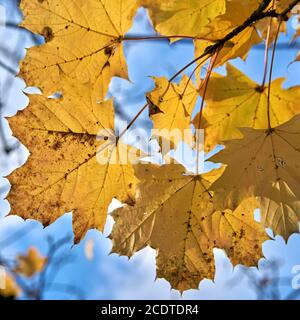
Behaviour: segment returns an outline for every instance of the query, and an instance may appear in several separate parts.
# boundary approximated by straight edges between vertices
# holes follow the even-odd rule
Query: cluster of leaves
[[[218,0],[212,1],[147,0],[21,0],[21,8],[25,17],[22,27],[45,37],[45,44],[30,49],[22,63],[20,75],[29,86],[39,87],[43,95],[29,95],[30,105],[8,121],[15,135],[31,152],[28,162],[8,176],[12,187],[8,199],[11,205],[11,213],[27,219],[37,219],[46,226],[52,223],[66,212],[72,211],[75,242],[79,242],[91,227],[102,231],[106,221],[108,207],[114,197],[125,205],[113,213],[116,223],[111,236],[114,252],[129,256],[148,245],[157,250],[157,275],[167,279],[173,287],[181,291],[197,287],[201,279],[214,277],[213,247],[224,248],[233,264],[256,265],[262,255],[261,246],[267,238],[264,228],[269,227],[287,239],[291,233],[298,231],[299,211],[299,177],[300,87],[295,87],[285,90],[281,86],[284,79],[271,80],[278,35],[286,30],[286,23],[299,0]],[[204,128],[206,133],[205,150],[210,152],[220,143],[226,148],[210,160],[225,165],[205,174],[186,174],[184,166],[174,163],[162,166],[121,161],[124,154],[132,159],[141,157],[139,150],[128,148],[121,141],[122,133],[115,138],[113,101],[105,99],[112,76],[127,78],[127,69],[122,47],[123,42],[140,40],[126,35],[131,26],[136,10],[141,6],[147,8],[155,29],[163,37],[175,42],[185,37],[194,40],[196,58],[170,78],[155,78],[156,88],[147,95],[147,103],[128,126],[127,131],[147,107],[155,129],[178,129],[182,131]],[[252,46],[264,41],[266,45],[266,58],[262,83],[256,83],[231,65],[227,63],[227,76],[212,73],[213,69],[237,57],[245,58]],[[182,77],[180,83],[174,82],[191,65],[196,65],[192,75]],[[260,208],[262,215],[261,223],[254,221],[253,213],[255,208]],[[192,116],[199,96],[203,98],[199,112],[193,120]],[[114,163],[98,161],[108,155],[115,159]],[[207,67],[206,76],[202,80],[199,71]],[[269,64],[268,53],[273,43],[272,60]],[[180,141],[173,139],[170,147],[175,149]],[[61,92],[60,98],[53,99],[53,94]],[[98,136],[100,130],[104,132],[102,141]]]

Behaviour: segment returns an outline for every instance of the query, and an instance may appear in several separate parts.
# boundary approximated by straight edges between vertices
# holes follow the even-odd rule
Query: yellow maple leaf
[[[261,256],[261,245],[267,238],[262,227],[254,221],[253,212],[257,205],[255,199],[250,199],[233,212],[231,210],[215,211],[212,202],[213,195],[208,190],[212,182],[222,174],[223,168],[211,172],[200,176],[184,175],[185,169],[180,165],[175,164],[162,166],[141,164],[135,167],[137,176],[141,182],[138,188],[138,196],[134,207],[125,206],[114,211],[113,217],[116,221],[111,237],[113,244],[113,252],[131,256],[137,251],[149,245],[158,251],[157,260],[157,276],[166,278],[173,287],[181,291],[198,287],[200,280],[205,278],[214,279],[214,266],[213,247],[224,248],[234,264],[242,263],[248,266],[255,265]]]
[[[195,54],[197,58],[204,53],[206,48],[214,44],[218,40],[223,38],[235,29],[240,26],[253,14],[260,4],[255,0],[233,0],[226,2],[226,11],[224,14],[217,17],[207,26],[206,31],[202,31],[201,36],[205,39],[195,40]],[[228,40],[219,52],[214,65],[215,67],[219,66],[232,59],[239,57],[245,59],[253,46],[261,42],[262,38],[266,39],[267,29],[270,23],[270,18],[264,18],[244,30],[240,32],[229,41]],[[277,31],[278,23],[277,18],[272,18],[273,20],[271,31],[270,43],[274,42]],[[286,32],[286,22],[281,22],[281,32]],[[197,62],[201,65],[206,61],[200,61]],[[267,9],[272,10],[272,5]]]
[[[237,27],[243,24],[259,6],[261,4],[256,0],[231,0],[226,2],[226,8],[224,14],[217,17],[210,24],[207,29],[207,34],[208,39],[213,40],[221,39],[230,32]],[[252,29],[251,27],[248,29]]]
[[[251,0],[233,0],[226,2],[226,12],[222,15],[218,16],[207,28],[207,31],[202,33],[202,36],[207,40],[195,40],[195,54],[197,58],[205,53],[206,48],[214,44],[216,40],[222,39],[236,28],[244,23],[258,7],[257,1]],[[239,57],[245,59],[253,46],[261,42],[261,39],[257,32],[255,25],[247,28],[235,36],[229,41],[227,41],[218,53],[218,55],[214,64],[215,67],[222,65],[229,60]],[[203,61],[199,60],[198,64],[202,65]]]
[[[26,58],[22,63],[20,75],[24,78],[28,85],[40,87],[47,96],[61,90],[65,92],[63,77],[68,76],[82,83],[91,82],[94,86],[94,99],[103,99],[106,95],[110,80],[112,76],[127,77],[127,68],[122,49],[122,40],[126,32],[130,29],[137,5],[135,0],[78,0],[74,1],[64,0],[51,0],[43,1],[21,0],[21,8],[25,17],[22,26],[45,37],[46,44],[29,49]]]
[[[42,256],[36,248],[32,247],[30,247],[26,255],[19,255],[18,258],[18,263],[14,271],[27,277],[31,277],[37,273],[41,272],[47,262],[47,258]]]
[[[179,0],[164,0],[160,1],[144,0],[139,0],[139,4],[148,9],[154,25],[157,31],[163,35],[176,35],[195,36],[199,36],[204,28],[216,17],[225,13],[226,5],[224,0],[217,0],[213,1],[209,0],[204,0],[200,1],[196,0],[185,1]]]
[[[210,160],[216,162],[224,163],[227,167],[221,178],[214,183],[210,188],[218,194],[216,198],[223,208],[234,208],[244,199],[250,196],[257,196],[262,198],[262,221],[265,227],[269,227],[273,229],[274,233],[281,235],[286,239],[293,233],[299,231],[298,223],[300,220],[299,201],[300,193],[300,177],[299,173],[300,153],[300,138],[300,115],[297,115],[287,123],[269,130],[257,130],[246,128],[241,130],[243,134],[243,139],[233,140],[225,142],[225,150],[214,156]]]
[[[150,117],[153,122],[153,135],[166,141],[165,145],[169,142],[171,148],[176,147],[180,141],[184,141],[190,145],[193,141],[191,127],[190,128],[191,120],[191,115],[198,98],[198,92],[187,76],[184,76],[180,83],[180,84],[171,83],[165,78],[154,78],[156,86],[154,90],[146,95],[148,100]],[[167,152],[168,147],[162,148]]]
[[[116,140],[114,133],[114,118],[113,105],[111,100],[100,103],[95,102],[91,97],[91,86],[70,82],[65,82],[65,88],[68,92],[67,96],[60,99],[48,99],[39,95],[30,95],[30,105],[8,121],[14,133],[29,150],[31,154],[26,164],[12,173],[8,178],[12,185],[8,199],[11,205],[11,214],[18,215],[26,219],[37,219],[45,225],[52,223],[66,212],[73,211],[73,226],[75,234],[75,242],[79,242],[90,228],[96,228],[101,231],[106,223],[107,208],[114,197],[128,203],[133,203],[135,194],[135,187],[137,180],[134,175],[132,164],[140,155],[139,151]]]
[[[236,138],[241,138],[242,134],[238,128],[243,127],[248,127],[258,129],[268,129],[268,87],[262,87],[233,66],[229,64],[227,66],[227,76],[222,76],[218,74],[213,74],[210,80],[206,94],[206,105],[203,111],[203,116],[206,120],[205,145],[206,150],[211,150],[219,143]],[[300,86],[292,87],[286,90],[282,88],[283,78],[275,79],[271,84],[272,88],[270,98],[270,120],[272,128],[289,120],[296,114],[300,113],[300,105],[298,102],[300,98]],[[192,123],[198,123],[199,113]]]

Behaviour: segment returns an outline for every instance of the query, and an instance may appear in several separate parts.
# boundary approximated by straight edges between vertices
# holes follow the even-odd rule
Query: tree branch
[[[243,31],[257,22],[267,17],[273,17],[278,18],[282,20],[287,20],[287,15],[300,1],[300,0],[295,0],[290,4],[288,8],[281,13],[278,13],[274,10],[265,11],[271,2],[273,0],[264,0],[260,5],[243,24],[237,27],[226,35],[226,36],[221,39],[217,40],[213,45],[209,46],[205,49],[204,53],[197,57],[192,61],[185,66],[180,70],[172,77],[168,80],[171,82],[185,70],[196,62],[203,58],[207,56],[212,56],[216,51],[221,50],[224,45],[233,38],[238,35]]]

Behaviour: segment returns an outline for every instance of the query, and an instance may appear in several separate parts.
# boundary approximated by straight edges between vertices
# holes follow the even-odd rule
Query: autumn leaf
[[[211,78],[206,93],[206,105],[203,111],[203,116],[207,123],[205,133],[205,146],[206,150],[211,150],[218,144],[225,141],[242,137],[239,127],[246,127],[258,129],[268,129],[268,86],[262,87],[233,66],[229,64],[227,66],[227,75],[224,76],[214,73]],[[275,79],[271,84],[272,88],[270,98],[270,120],[272,128],[287,121],[300,112],[300,106],[298,102],[300,99],[300,87],[297,86],[286,89],[282,89],[283,78]],[[198,123],[197,116],[192,123]]]
[[[263,219],[264,226],[272,228],[275,234],[282,235],[286,240],[293,233],[299,231],[298,224],[300,217],[299,204],[298,200],[300,196],[300,177],[299,173],[300,153],[299,154],[300,146],[299,140],[300,130],[300,117],[298,114],[290,121],[278,127],[268,130],[240,129],[243,135],[243,139],[233,140],[225,142],[225,150],[214,156],[210,160],[214,162],[219,162],[227,165],[225,172],[210,188],[219,194],[215,197],[224,208],[228,207],[233,209],[242,201],[250,196],[256,196],[262,198]]]
[[[256,0],[231,0],[226,2],[226,9],[224,13],[213,20],[208,27],[207,32],[208,39],[213,40],[220,39],[236,28],[244,23],[253,13],[259,7],[260,3]]]
[[[253,220],[253,212],[257,204],[253,199],[249,200],[233,212],[229,210],[215,212],[213,207],[212,194],[208,190],[212,182],[219,177],[223,169],[216,170],[201,176],[184,175],[185,169],[180,165],[173,164],[161,166],[141,164],[135,167],[136,173],[141,182],[138,188],[137,204],[133,207],[125,206],[114,211],[113,216],[116,221],[111,237],[113,244],[113,252],[129,256],[149,245],[157,250],[157,277],[165,278],[171,283],[172,287],[181,291],[198,287],[199,281],[205,278],[214,279],[214,259],[212,251],[214,247],[224,248],[234,265],[241,263],[248,265],[255,265],[261,256],[261,245],[267,238],[262,227]]]
[[[207,28],[207,33],[203,32],[201,36],[205,39],[195,39],[195,56],[198,57],[203,55],[207,47],[215,44],[218,40],[223,38],[240,26],[256,11],[260,3],[255,0],[234,0],[226,2],[226,12],[213,20]],[[270,25],[270,19],[272,19],[272,24],[270,38],[270,44],[274,42],[276,36],[279,23],[276,18],[268,18],[268,17],[258,21],[235,35],[231,40],[227,41],[219,51],[214,66],[216,67],[222,65],[228,61],[239,57],[245,60],[251,48],[259,43],[267,37],[267,30]],[[286,22],[282,21],[280,25],[280,32],[286,32]],[[199,66],[201,66],[207,61],[204,59],[198,61]],[[272,1],[267,10],[273,10],[273,5]]]
[[[192,133],[190,124],[191,122],[191,115],[198,98],[198,92],[188,77],[185,75],[179,84],[171,83],[165,78],[154,78],[156,87],[153,91],[147,94],[147,101],[148,99],[150,117],[153,122],[154,135],[157,139],[160,137],[166,141],[169,141],[170,147],[172,148],[176,147],[179,142],[183,140],[190,145],[193,141]]]
[[[160,1],[144,0],[139,0],[139,4],[143,6],[149,10],[150,16],[154,24],[155,28],[160,34],[169,36],[172,35],[199,36],[204,28],[215,18],[220,15],[225,13],[226,7],[225,0],[217,0],[213,1],[209,0],[204,0],[200,1],[196,0],[185,1],[177,0],[164,0]]]
[[[31,277],[37,273],[41,272],[47,262],[47,258],[42,256],[36,248],[32,247],[27,250],[28,251],[26,255],[19,255],[18,258],[18,263],[14,271],[27,277]]]
[[[46,44],[29,49],[25,59],[22,63],[20,75],[26,82],[28,86],[40,87],[47,96],[59,91],[67,92],[64,87],[65,75],[81,83],[91,83],[94,87],[94,99],[103,99],[106,95],[111,77],[116,76],[127,78],[127,68],[122,48],[122,41],[126,32],[130,29],[136,9],[136,0],[78,0],[74,1],[64,0],[49,0],[45,1],[33,0],[21,0],[21,8],[25,17],[22,26],[34,33],[44,36]]]
[[[91,90],[90,86],[65,81],[65,88],[68,92],[67,96],[60,99],[48,99],[39,95],[31,95],[29,107],[8,120],[15,135],[29,150],[31,154],[26,164],[12,173],[8,178],[12,186],[8,199],[11,205],[11,214],[18,215],[25,219],[35,219],[41,222],[46,226],[52,223],[66,212],[73,211],[73,226],[75,234],[75,242],[80,241],[89,229],[96,228],[102,231],[106,221],[107,208],[114,197],[123,202],[133,203],[135,195],[135,186],[137,182],[132,167],[132,162],[140,156],[140,151],[116,141],[114,133],[114,121],[113,102],[109,100],[99,104],[91,98]]]
[[[195,40],[195,56],[198,57],[204,54],[206,48],[214,44],[216,40],[222,39],[240,25],[244,23],[257,8],[258,4],[256,0],[233,0],[231,1],[226,1],[226,12],[223,14],[217,17],[210,23],[206,29],[206,31],[201,34],[204,39]],[[251,26],[252,27],[247,28],[235,36],[229,41],[226,42],[219,52],[215,62],[215,67],[222,65],[229,60],[239,57],[245,60],[251,48],[262,41],[261,37],[259,36],[255,25]],[[202,65],[204,61],[200,60],[198,64]]]

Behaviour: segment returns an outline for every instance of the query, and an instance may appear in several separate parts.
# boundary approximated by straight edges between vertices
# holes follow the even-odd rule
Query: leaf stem
[[[121,133],[122,134],[119,134],[116,140],[116,143],[118,143],[118,142],[127,131],[132,127],[135,122],[139,117],[146,109],[148,107],[148,103],[146,103],[138,112],[128,125]]]
[[[271,17],[267,32],[267,36],[265,44],[265,48],[264,65],[264,71],[263,78],[261,86],[262,89],[264,89],[266,81],[268,68],[269,64],[269,51],[271,35],[273,20],[272,22],[272,18]]]
[[[150,36],[144,35],[133,35],[131,36],[125,36],[123,39],[123,41],[134,41],[153,40],[162,40],[167,39],[165,40],[174,39],[189,39],[193,40],[196,39],[207,40],[202,37],[183,35],[173,35],[169,36],[159,35]]]
[[[270,114],[270,103],[271,87],[272,79],[273,69],[275,58],[276,47],[278,40],[281,26],[282,20],[282,18],[279,19],[278,27],[276,32],[274,44],[272,52],[271,63],[270,68],[269,79],[267,105],[267,110],[268,124],[268,128],[270,132],[272,130]]]
[[[206,57],[203,61],[200,61],[202,62],[196,65],[196,66],[191,73],[187,82],[183,91],[181,95],[184,96],[185,93],[187,89],[190,82],[191,82],[192,78],[199,67],[200,68],[209,58],[210,57]]]
[[[196,131],[196,173],[198,176],[199,172],[199,137],[198,130],[200,129],[204,106],[206,94],[210,77],[215,64],[219,53],[221,49],[218,49],[215,53],[210,62],[206,75],[203,85],[203,93],[200,108],[198,121]],[[201,85],[199,89],[201,89],[202,87]]]

